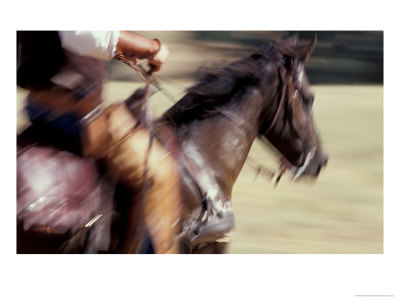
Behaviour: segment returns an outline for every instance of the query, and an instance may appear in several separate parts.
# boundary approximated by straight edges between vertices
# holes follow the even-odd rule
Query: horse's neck
[[[179,142],[183,158],[191,171],[190,173],[195,173],[196,181],[199,183],[200,189],[209,193],[211,197],[222,197],[230,199],[233,186],[244,164],[253,142],[257,135],[259,114],[261,111],[261,98],[257,90],[251,90],[246,93],[246,98],[241,101],[232,101],[217,109],[217,114],[210,118],[199,121],[193,121],[189,126],[187,133]]]

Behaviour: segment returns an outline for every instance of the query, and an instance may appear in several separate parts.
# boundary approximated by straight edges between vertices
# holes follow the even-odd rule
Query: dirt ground
[[[314,118],[325,148],[329,155],[329,163],[316,182],[293,182],[285,176],[275,188],[273,182],[262,176],[257,176],[254,170],[246,163],[234,188],[233,201],[236,224],[233,241],[227,253],[255,253],[259,254],[274,253],[312,254],[323,253],[352,253],[356,254],[371,253],[383,253],[383,86],[363,86],[348,85],[344,86],[314,86],[315,97]],[[127,97],[140,84],[114,81],[106,84],[105,95],[106,102],[119,101]],[[268,167],[276,168],[276,160],[270,151],[257,142],[253,146],[250,156]],[[167,82],[161,84],[176,99],[183,95],[184,88],[190,85],[190,82],[179,81]],[[159,91],[152,99],[155,115],[159,114],[173,103]],[[18,130],[22,129],[27,123],[22,110],[22,105],[25,91],[17,89],[18,104],[17,109]]]

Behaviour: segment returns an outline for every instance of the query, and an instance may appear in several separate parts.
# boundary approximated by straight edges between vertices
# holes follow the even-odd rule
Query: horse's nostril
[[[322,166],[320,166],[322,165],[318,166],[318,168],[315,173],[316,176],[318,176],[321,170]]]
[[[325,158],[323,162],[322,166],[326,166],[328,162],[328,157],[325,157]]]
[[[322,163],[318,164],[318,166],[316,170],[315,169],[315,174],[313,175],[317,176],[319,175],[322,168],[327,165],[328,159],[328,157],[324,156],[324,157],[321,162]]]

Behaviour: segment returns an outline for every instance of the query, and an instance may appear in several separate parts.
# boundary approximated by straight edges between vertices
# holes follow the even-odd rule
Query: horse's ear
[[[308,60],[312,53],[316,45],[317,40],[317,36],[315,34],[314,36],[310,43],[306,45],[299,47],[299,49],[297,51],[299,60],[305,62]]]
[[[285,42],[292,48],[295,48],[296,44],[297,44],[298,38],[299,37],[298,33],[295,34],[286,39],[285,38]]]

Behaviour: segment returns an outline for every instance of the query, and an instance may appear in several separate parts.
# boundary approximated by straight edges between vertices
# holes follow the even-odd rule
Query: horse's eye
[[[311,95],[304,96],[304,102],[309,105],[312,105],[314,101],[314,95],[310,94]]]

